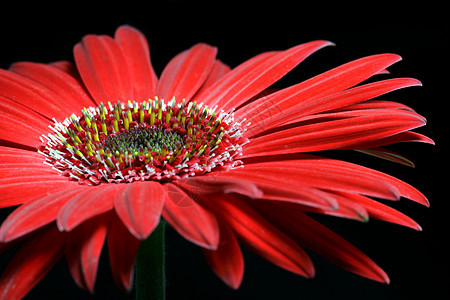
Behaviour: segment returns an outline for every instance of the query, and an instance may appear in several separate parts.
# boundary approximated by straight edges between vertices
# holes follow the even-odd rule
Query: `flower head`
[[[230,287],[237,289],[242,282],[244,266],[240,243],[274,264],[305,277],[314,277],[314,266],[304,248],[314,251],[347,270],[377,281],[389,282],[387,274],[369,258],[345,240],[312,218],[311,214],[322,214],[364,221],[375,218],[420,230],[420,226],[407,216],[372,198],[396,200],[403,196],[426,206],[429,202],[418,190],[396,178],[360,165],[316,155],[311,152],[331,150],[356,150],[385,159],[409,165],[411,161],[383,147],[390,144],[408,141],[432,143],[431,139],[410,130],[425,125],[425,119],[408,107],[395,102],[376,100],[377,96],[402,88],[421,85],[413,78],[394,78],[362,84],[400,59],[396,54],[381,54],[357,59],[295,85],[277,90],[268,89],[278,80],[314,52],[332,43],[325,41],[312,41],[286,50],[262,53],[231,69],[216,58],[217,49],[205,44],[198,44],[174,57],[158,78],[153,69],[146,39],[138,30],[122,25],[113,37],[89,35],[74,47],[75,64],[65,61],[48,64],[25,62],[14,63],[9,70],[0,70],[0,207],[21,205],[7,217],[0,229],[1,248],[25,241],[3,273],[0,283],[1,298],[21,298],[37,283],[60,257],[65,255],[73,278],[83,288],[94,291],[99,258],[106,240],[114,281],[126,290],[132,287],[134,261],[139,244],[151,234],[163,217],[181,236],[201,247],[212,270]]]

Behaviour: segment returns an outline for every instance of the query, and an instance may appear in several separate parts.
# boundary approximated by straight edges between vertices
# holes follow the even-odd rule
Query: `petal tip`
[[[315,277],[316,273],[314,266],[312,265],[310,269],[308,270],[307,271],[306,276],[307,274],[306,278],[311,279],[313,279]]]
[[[423,230],[421,226],[418,224],[415,225],[417,226],[413,229],[417,229],[416,230],[421,232]]]
[[[238,290],[242,283],[243,277],[243,272],[241,276],[240,276],[228,278],[222,278],[222,279],[227,286],[233,290]]]

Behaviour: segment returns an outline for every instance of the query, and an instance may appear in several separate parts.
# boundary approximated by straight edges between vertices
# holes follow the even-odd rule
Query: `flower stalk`
[[[135,283],[136,291],[136,299],[141,300],[148,299],[161,300],[165,300],[165,285],[166,281],[165,276],[165,251],[164,246],[165,222],[162,220],[157,227],[147,239],[142,242],[139,248],[136,259],[136,279]]]

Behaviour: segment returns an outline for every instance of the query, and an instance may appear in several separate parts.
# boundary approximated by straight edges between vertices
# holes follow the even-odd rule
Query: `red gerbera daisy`
[[[409,130],[425,125],[425,119],[405,105],[373,98],[401,88],[420,85],[419,81],[409,78],[397,78],[360,84],[376,74],[384,73],[388,67],[401,59],[395,54],[374,55],[355,60],[293,86],[269,92],[268,88],[315,51],[332,44],[326,41],[313,41],[286,50],[262,53],[232,69],[216,58],[217,49],[205,44],[198,44],[174,57],[158,78],[152,68],[147,41],[140,32],[126,25],[116,30],[115,37],[88,35],[74,47],[75,65],[67,61],[48,64],[25,62],[14,63],[9,70],[0,70],[0,179],[1,207],[20,205],[3,223],[0,230],[0,238],[2,249],[24,242],[3,273],[0,284],[0,298],[23,298],[61,256],[65,255],[73,278],[83,288],[94,291],[99,258],[106,240],[114,281],[126,290],[131,289],[136,254],[141,243],[155,231],[162,218],[184,237],[202,248],[206,259],[214,272],[231,288],[238,288],[242,281],[244,264],[239,242],[274,264],[305,277],[314,277],[314,266],[303,247],[316,252],[341,267],[376,281],[390,282],[384,271],[355,247],[313,219],[310,212],[364,221],[375,218],[420,230],[420,226],[407,216],[373,199],[378,198],[397,200],[404,197],[425,205],[429,202],[418,190],[394,177],[356,164],[314,155],[310,152],[330,150],[356,150],[403,164],[411,164],[407,159],[382,147],[390,144],[408,141],[433,143],[429,138]]]

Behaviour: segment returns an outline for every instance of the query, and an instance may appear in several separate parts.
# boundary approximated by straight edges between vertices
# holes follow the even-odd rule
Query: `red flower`
[[[358,85],[401,59],[395,54],[375,55],[355,60],[285,89],[269,92],[268,88],[312,53],[331,44],[326,41],[314,41],[282,51],[262,53],[232,69],[216,58],[217,49],[205,44],[198,44],[174,57],[158,78],[153,70],[145,37],[135,29],[123,25],[116,32],[115,37],[88,35],[74,49],[75,65],[65,61],[49,64],[22,62],[13,64],[9,70],[0,70],[0,140],[0,207],[20,205],[1,225],[0,238],[4,249],[23,241],[23,245],[3,273],[0,285],[1,298],[21,298],[36,284],[62,255],[66,256],[72,276],[80,286],[93,292],[99,257],[106,240],[114,281],[123,288],[131,289],[134,261],[141,240],[147,239],[162,218],[184,237],[202,248],[206,259],[214,272],[232,288],[238,288],[243,276],[244,264],[239,242],[274,264],[305,277],[314,277],[314,266],[303,247],[316,252],[341,267],[376,281],[389,282],[388,277],[382,269],[352,245],[310,217],[308,213],[317,213],[364,221],[375,218],[420,230],[419,225],[407,216],[371,198],[398,200],[401,196],[428,206],[427,199],[413,187],[389,175],[355,164],[305,153],[329,150],[356,150],[404,164],[411,164],[407,159],[382,147],[398,142],[413,141],[432,143],[429,138],[409,130],[425,125],[425,119],[408,107],[394,102],[374,100],[378,96],[401,88],[420,85],[419,81],[409,78],[396,78]]]

